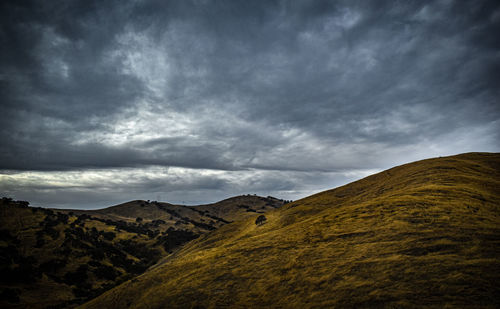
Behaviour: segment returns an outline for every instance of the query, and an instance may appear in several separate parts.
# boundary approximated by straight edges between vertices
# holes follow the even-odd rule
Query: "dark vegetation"
[[[264,215],[259,215],[261,216],[258,216],[255,222],[256,225],[260,225],[264,224],[267,219]]]
[[[200,236],[190,231],[176,230],[172,228],[169,228],[166,233],[159,237],[156,244],[162,245],[167,252],[171,253],[173,249],[174,249],[183,244],[191,240],[195,239]]]
[[[171,228],[163,232],[156,229],[166,221],[156,220],[142,224],[143,220],[138,218],[135,223],[98,218],[85,214],[74,216],[48,209],[32,208],[29,214],[32,220],[39,223],[30,227],[26,239],[15,237],[8,228],[0,230],[0,241],[7,245],[0,246],[0,301],[12,304],[19,303],[21,294],[36,282],[50,281],[68,286],[74,295],[74,299],[61,301],[60,304],[68,305],[80,303],[98,295],[113,286],[143,272],[150,266],[156,263],[163,255],[199,235],[190,231],[177,230]],[[28,207],[26,203],[2,198],[2,215],[12,212],[17,212]],[[29,243],[30,234],[34,236],[33,250],[25,250]],[[125,239],[117,239],[117,234],[124,234]],[[18,287],[13,289],[11,285]]]
[[[16,307],[43,308],[60,308],[73,307],[97,296],[113,287],[142,273],[177,248],[206,232],[211,231],[222,225],[231,222],[213,214],[208,210],[201,211],[192,207],[170,208],[163,203],[139,201],[137,205],[138,213],[129,217],[116,217],[96,211],[69,211],[30,207],[28,202],[15,200],[5,197],[0,200],[0,308]],[[161,211],[159,217],[152,219],[147,208],[152,205]]]

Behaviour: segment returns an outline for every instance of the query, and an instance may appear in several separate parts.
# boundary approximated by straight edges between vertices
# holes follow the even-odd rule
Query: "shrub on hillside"
[[[88,267],[87,265],[82,265],[78,267],[78,269],[74,272],[69,272],[65,274],[64,278],[64,282],[69,285],[73,285],[78,286],[83,284],[87,281],[88,277],[87,273]]]
[[[256,225],[260,225],[264,224],[267,219],[264,215],[259,215],[261,216],[258,216],[255,222]]]
[[[113,232],[103,232],[102,234],[104,238],[105,239],[109,241],[112,241],[116,236],[117,235]]]
[[[58,259],[53,259],[55,260],[50,260],[41,264],[39,267],[39,270],[44,273],[49,274],[55,273],[58,270],[66,266],[67,262],[66,260]]]
[[[169,252],[175,248],[191,240],[195,239],[200,236],[190,231],[179,230],[175,230],[172,228],[167,229],[167,235],[162,236],[158,237],[157,244],[162,244],[167,252]]]
[[[4,288],[0,293],[0,300],[2,300],[6,301],[10,303],[18,303],[20,302],[19,295],[19,291],[18,289]]]
[[[94,272],[97,278],[99,278],[109,280],[115,280],[116,278],[117,277],[121,275],[121,273],[113,268],[113,267],[105,265],[99,265]]]

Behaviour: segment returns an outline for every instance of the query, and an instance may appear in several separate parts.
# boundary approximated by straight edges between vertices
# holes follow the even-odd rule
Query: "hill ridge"
[[[500,289],[496,284],[499,280],[500,254],[500,154],[482,153],[469,153],[456,156],[423,160],[395,167],[344,186],[322,192],[265,213],[267,220],[263,225],[255,225],[256,216],[224,226],[191,242],[134,281],[127,282],[107,292],[86,304],[81,308],[118,308],[122,306],[134,308],[186,308],[199,306],[210,307],[332,307],[355,308],[398,307],[414,308],[425,307],[475,307],[496,308],[500,303]]]
[[[262,213],[283,205],[283,201],[255,196],[249,196],[236,200],[214,203],[202,208],[136,200],[98,210],[51,209],[30,207],[28,202],[20,202],[5,198],[0,199],[0,308],[20,308],[73,307],[77,304],[97,296],[115,285],[139,275],[163,257],[178,250],[185,243],[235,220],[251,216],[255,213]]]

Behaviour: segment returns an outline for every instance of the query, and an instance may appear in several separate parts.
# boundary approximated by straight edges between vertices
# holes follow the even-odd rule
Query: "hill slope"
[[[470,307],[497,308],[500,302],[500,154],[471,153],[457,156],[425,160],[397,167],[333,190],[326,191],[284,206],[280,209],[266,213],[267,221],[261,225],[255,225],[256,215],[252,218],[226,225],[193,241],[142,275],[115,288],[86,304],[82,308],[130,308],[277,307],[329,307],[352,308],[401,307],[412,308],[431,307],[438,308],[449,307],[466,308]]]
[[[281,207],[285,201],[269,196],[263,197],[252,195],[243,195],[233,197],[211,204],[192,206],[176,205],[162,202],[137,200],[98,210],[68,210],[52,209],[55,211],[68,214],[85,215],[102,220],[111,220],[117,222],[121,221],[128,224],[136,224],[139,219],[142,225],[150,225],[162,231],[172,228],[189,231],[199,234],[210,231],[230,222],[252,216],[256,213],[263,213]]]
[[[100,210],[63,210],[28,207],[27,202],[17,202],[6,198],[0,199],[0,308],[23,308],[70,307],[94,297],[122,282],[142,273],[149,267],[185,243],[234,220],[252,216],[283,205],[283,201],[270,197],[266,198],[257,196],[238,196],[214,204],[191,207],[158,202],[134,201]]]

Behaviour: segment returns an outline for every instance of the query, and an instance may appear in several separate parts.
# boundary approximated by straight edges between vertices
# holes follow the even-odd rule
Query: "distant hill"
[[[98,210],[68,210],[52,209],[55,211],[80,215],[84,214],[103,220],[122,221],[126,223],[136,223],[139,217],[142,224],[146,224],[161,221],[157,227],[161,229],[167,229],[171,227],[181,230],[187,230],[202,233],[209,231],[228,223],[252,216],[256,213],[263,213],[281,207],[286,201],[269,196],[267,197],[262,197],[254,195],[243,195],[229,198],[216,203],[194,206],[176,205],[162,202],[137,200]]]
[[[203,235],[166,258],[139,277],[121,284],[82,306],[84,308],[357,308],[500,308],[500,154],[470,153],[461,155],[425,160],[396,167],[341,187],[314,195],[265,213],[266,220],[255,221],[260,215],[256,214]]]
[[[272,197],[247,196],[234,197],[214,204],[195,206],[174,205],[166,203],[142,201],[138,200],[99,210],[64,210],[29,207],[27,202],[19,202],[6,198],[0,199],[0,308],[60,308],[73,307],[77,304],[94,297],[120,283],[141,274],[149,267],[187,242],[228,223],[281,207],[285,202]]]

